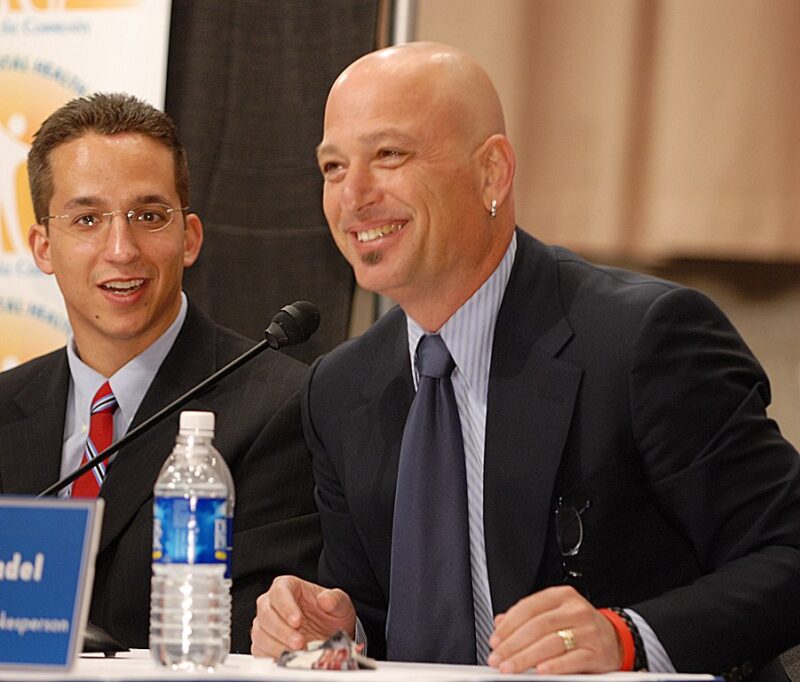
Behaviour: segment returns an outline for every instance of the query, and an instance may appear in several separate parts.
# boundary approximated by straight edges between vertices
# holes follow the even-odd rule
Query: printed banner
[[[33,135],[47,115],[70,99],[98,91],[131,93],[163,109],[171,0],[0,0],[0,372],[63,345],[70,330],[67,316],[54,277],[41,274],[32,259],[27,238],[29,226],[36,222],[29,196],[26,159]]]

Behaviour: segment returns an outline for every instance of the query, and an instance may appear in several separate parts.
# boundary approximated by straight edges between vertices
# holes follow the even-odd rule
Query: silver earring
[[[490,212],[490,216],[493,220],[496,217],[497,213],[497,201],[498,200],[494,199],[491,202]]]

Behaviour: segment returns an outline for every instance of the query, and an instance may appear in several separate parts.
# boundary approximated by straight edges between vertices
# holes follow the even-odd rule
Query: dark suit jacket
[[[257,598],[280,573],[295,573],[314,579],[321,542],[317,512],[314,506],[310,456],[302,440],[298,394],[306,368],[297,361],[268,350],[183,409],[210,410],[217,414],[215,444],[229,465],[236,487],[232,568],[233,588],[232,649],[249,653],[249,634]],[[109,469],[101,494],[106,502],[96,571],[90,619],[130,647],[148,647],[152,529],[152,490],[162,464],[172,449],[179,424],[177,414],[119,452]],[[69,374],[66,351],[62,349],[0,374],[0,492],[7,494],[37,494],[59,478]],[[185,323],[144,398],[132,423],[133,427],[251,347],[253,342],[214,324],[190,303]]]
[[[523,596],[562,581],[564,575],[553,526],[558,499],[579,509],[586,504],[583,545],[566,568],[582,571],[594,605],[632,607],[649,622],[679,671],[744,672],[757,668],[800,639],[800,459],[765,414],[770,389],[762,369],[723,314],[704,295],[658,279],[593,265],[565,250],[545,246],[518,230],[518,251],[496,324],[488,394],[484,483],[484,520],[490,590],[495,613],[503,612]],[[368,635],[371,655],[384,656],[395,482],[402,431],[414,395],[404,313],[395,308],[360,338],[340,347],[313,365],[303,395],[304,433],[312,451],[324,542],[319,579],[351,593]]]

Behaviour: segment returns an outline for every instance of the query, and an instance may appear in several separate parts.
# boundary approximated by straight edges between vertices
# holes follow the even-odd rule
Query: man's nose
[[[380,195],[380,190],[373,172],[368,167],[357,164],[353,164],[348,170],[343,191],[343,206],[347,211],[355,213],[377,201]]]
[[[118,262],[129,262],[136,259],[139,254],[139,249],[136,232],[131,224],[127,215],[124,211],[116,211],[108,217],[109,224],[106,236],[105,249],[106,259]]]

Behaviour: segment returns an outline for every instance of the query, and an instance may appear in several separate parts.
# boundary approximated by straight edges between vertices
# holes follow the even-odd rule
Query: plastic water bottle
[[[215,423],[213,413],[184,411],[180,417],[180,428],[173,451],[162,467],[154,489],[154,518],[149,646],[153,659],[160,664],[178,670],[210,670],[222,663],[230,650],[231,605],[230,584],[230,567],[234,497],[234,486],[227,464],[212,444]]]

